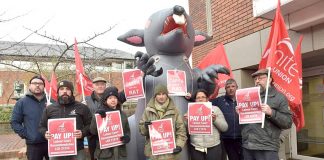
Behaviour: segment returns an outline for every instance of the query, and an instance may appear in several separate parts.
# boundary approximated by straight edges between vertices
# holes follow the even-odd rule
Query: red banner
[[[273,84],[276,89],[284,94],[287,98],[290,104],[301,107],[302,103],[300,87],[299,82],[299,75],[301,75],[302,70],[298,65],[298,61],[290,41],[284,20],[281,14],[280,7],[280,1],[278,0],[278,3],[276,13],[274,20],[272,24],[271,30],[267,45],[263,54],[259,65],[259,69],[271,67],[271,72],[273,79]],[[299,112],[297,118],[294,112],[294,122],[297,127],[302,128],[304,125],[303,115],[301,116]],[[294,108],[291,108],[293,112]],[[300,107],[298,110],[302,110]]]
[[[106,112],[106,117],[104,118],[100,118],[102,117],[98,114],[95,114],[96,121],[97,125],[100,148],[101,149],[110,148],[116,146],[122,145],[123,144],[119,137],[122,137],[124,135],[121,120],[120,112],[118,111],[112,111],[110,112]]]
[[[55,74],[55,72],[52,72],[50,85],[50,89],[51,93],[50,91],[51,95],[50,93],[52,100],[53,98],[56,102],[58,97],[57,92],[58,94],[57,89],[57,78]]]
[[[79,51],[77,46],[77,42],[75,38],[74,50],[75,56],[76,74],[76,81],[77,87],[76,87],[79,93],[82,94],[84,93],[85,96],[90,96],[92,93],[93,89],[92,85],[92,81],[86,76],[83,68],[83,64],[81,59],[80,56]],[[83,90],[82,88],[83,86]]]
[[[145,97],[143,85],[143,79],[141,70],[137,69],[133,69],[135,70],[126,70],[122,73],[124,90],[125,95],[127,99],[136,99],[143,98]]]
[[[225,74],[218,74],[218,79],[219,80],[215,79],[215,84],[217,84],[216,88],[213,94],[209,96],[211,97],[209,98],[216,98],[218,94],[219,89],[224,87],[225,86],[225,82],[230,78],[233,78],[233,76],[231,68],[225,51],[224,45],[221,43],[220,43],[204,57],[198,65],[197,67],[202,70],[206,68],[211,65],[216,64],[220,64],[226,67],[230,70],[230,74],[229,76]]]
[[[188,127],[189,133],[190,135],[194,134],[198,134],[200,135],[202,134],[207,135],[211,135],[212,133],[212,115],[211,117],[212,111],[212,104],[209,102],[197,102],[195,103],[188,103]]]
[[[48,141],[48,151],[49,157],[63,156],[76,155],[77,155],[77,141],[75,137],[74,136],[74,132],[76,129],[76,119],[74,118],[60,118],[58,119],[49,119],[48,122],[48,130],[51,136],[51,137]]]
[[[239,108],[239,124],[256,123],[262,123],[262,114],[261,105],[260,92],[260,88],[258,87],[250,87],[252,88],[238,89],[236,92],[237,107]]]
[[[186,75],[184,71],[178,70],[167,70],[167,87],[170,95],[185,96],[187,94],[187,90]]]
[[[151,125],[149,125],[149,129],[150,141],[151,145],[152,155],[160,155],[170,153],[172,153],[174,148],[176,147],[174,133],[172,120],[170,117],[169,119],[165,119],[153,121]]]

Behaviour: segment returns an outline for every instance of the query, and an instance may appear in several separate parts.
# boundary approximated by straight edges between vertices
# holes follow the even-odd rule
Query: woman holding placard
[[[95,135],[99,135],[98,143],[95,152],[95,157],[99,160],[122,160],[127,159],[126,145],[130,140],[130,130],[128,120],[126,115],[121,109],[121,104],[117,87],[109,87],[105,89],[102,99],[101,105],[96,112],[95,116],[93,116],[92,121],[90,127],[90,132]],[[117,110],[117,120],[114,120],[115,114]],[[112,144],[116,144],[111,147],[108,146]],[[121,136],[117,135],[121,132]]]
[[[191,159],[208,160],[213,160],[220,159],[220,158],[222,154],[222,148],[220,142],[220,132],[224,132],[228,129],[228,125],[221,110],[217,107],[212,105],[211,109],[212,127],[212,129],[211,134],[201,134],[197,133],[193,134],[190,135],[190,141],[191,147],[190,153]],[[210,104],[208,97],[209,97],[206,90],[202,89],[198,89],[192,97],[190,95],[186,96],[187,100],[191,98],[195,100],[195,102],[207,102],[206,105],[208,105],[208,101]],[[186,121],[184,122],[188,122],[188,118],[190,118],[187,112],[184,116],[184,117]],[[199,118],[194,118],[197,116],[193,116],[192,119],[197,119],[197,124]],[[201,108],[198,108],[197,112],[201,110]]]

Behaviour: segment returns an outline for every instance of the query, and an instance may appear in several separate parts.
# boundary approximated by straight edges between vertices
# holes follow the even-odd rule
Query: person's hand
[[[123,135],[125,136],[120,137],[120,141],[121,140],[123,144],[129,143],[130,139],[131,138],[127,135]]]
[[[190,100],[192,95],[190,95],[192,94],[188,92],[185,96],[185,99]]]
[[[272,116],[272,110],[270,106],[266,104],[261,104],[261,108],[263,113],[264,111],[265,115]]]
[[[241,107],[237,106],[235,108],[237,114],[239,114],[239,110],[240,108]]]
[[[100,114],[101,117],[104,118],[106,117],[106,111],[101,109],[100,109],[95,112],[99,114]]]
[[[74,131],[74,137],[76,137],[78,139],[82,138],[82,134],[81,130],[78,130]]]
[[[176,154],[181,152],[182,150],[183,149],[179,146],[175,146],[177,147],[173,149],[173,153]]]
[[[184,119],[187,120],[188,120],[188,116],[186,112],[184,115]]]
[[[148,125],[151,125],[153,123],[150,121],[145,121],[144,124],[145,128],[148,129]]]
[[[217,116],[216,117],[216,113],[215,115],[213,111],[212,116],[212,121],[214,122],[215,121]]]
[[[51,138],[50,132],[48,131],[46,131],[45,134],[45,136],[44,136],[47,140]]]

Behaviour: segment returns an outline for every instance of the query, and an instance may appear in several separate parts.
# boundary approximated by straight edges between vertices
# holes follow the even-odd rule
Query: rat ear
[[[198,30],[195,30],[195,39],[194,46],[198,46],[207,42],[211,40],[212,38],[212,36],[210,36],[205,33]]]
[[[131,45],[140,47],[144,46],[144,30],[137,29],[133,29],[129,31],[124,34],[119,36],[117,39],[118,40]]]

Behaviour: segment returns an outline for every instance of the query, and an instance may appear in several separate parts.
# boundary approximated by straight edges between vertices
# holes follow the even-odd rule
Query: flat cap
[[[260,75],[267,75],[268,73],[268,69],[261,69],[255,72],[256,73],[251,74],[252,78],[253,78]]]
[[[105,79],[102,77],[97,77],[94,79],[93,80],[92,82],[94,83],[101,82],[107,83],[106,79]]]

